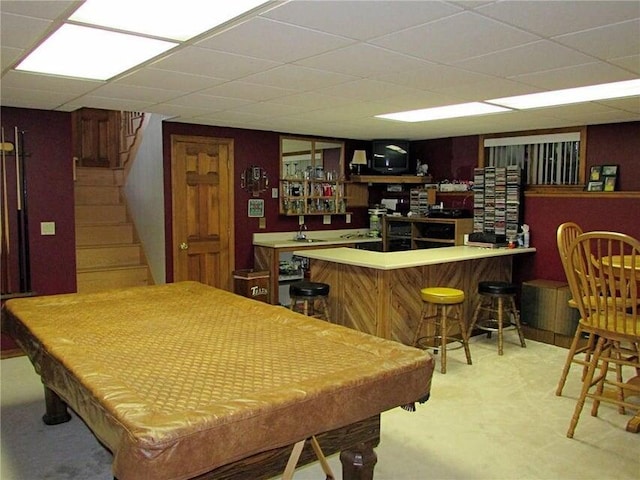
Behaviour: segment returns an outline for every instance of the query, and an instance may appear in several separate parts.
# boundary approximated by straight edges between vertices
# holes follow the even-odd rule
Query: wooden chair
[[[575,363],[583,366],[583,379],[586,372],[588,363],[595,344],[595,339],[593,335],[588,335],[587,341],[586,345],[580,346],[580,342],[583,338],[585,333],[580,324],[578,324],[562,372],[556,391],[556,396],[561,396],[571,365]],[[567,262],[566,258],[568,249],[572,241],[583,232],[582,228],[574,222],[567,222],[560,225],[557,230],[557,244],[558,250],[566,276],[568,277]],[[577,303],[571,298],[568,303],[570,307],[577,308]]]
[[[621,233],[605,232],[588,232],[580,235],[572,241],[567,250],[567,273],[572,296],[580,313],[580,328],[589,334],[596,336],[597,340],[589,361],[587,371],[582,383],[582,387],[568,431],[567,436],[572,438],[586,399],[593,399],[591,414],[596,417],[601,402],[613,403],[623,411],[627,408],[635,412],[635,417],[627,426],[628,431],[639,426],[640,420],[640,405],[626,400],[627,394],[640,395],[640,376],[624,382],[620,373],[623,368],[632,368],[636,376],[640,368],[640,363],[635,346],[640,342],[640,324],[638,292],[640,288],[640,241]],[[610,363],[616,367],[615,380],[608,378]],[[605,391],[605,385],[614,386],[615,394]]]

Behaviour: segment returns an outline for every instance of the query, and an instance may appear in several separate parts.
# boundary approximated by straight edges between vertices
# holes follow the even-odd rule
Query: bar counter
[[[294,255],[310,258],[310,280],[329,284],[331,288],[329,299],[332,322],[385,338],[410,344],[421,313],[422,305],[419,289],[430,286],[444,286],[462,289],[466,294],[463,310],[467,325],[478,302],[477,285],[480,281],[512,281],[512,261],[517,255],[534,253],[536,248],[485,248],[465,246],[449,247],[392,252],[375,252],[350,248],[335,248],[295,251]]]

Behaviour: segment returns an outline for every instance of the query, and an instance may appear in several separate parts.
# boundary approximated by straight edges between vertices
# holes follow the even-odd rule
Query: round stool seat
[[[507,282],[497,281],[483,281],[478,284],[478,294],[499,295],[516,295],[517,291],[517,287],[513,284]]]
[[[301,281],[290,285],[290,296],[303,297],[325,296],[329,295],[330,287],[328,284],[316,282]]]
[[[464,291],[458,289],[446,287],[429,287],[421,289],[421,297],[423,301],[436,304],[451,305],[461,303],[464,301],[465,297]]]

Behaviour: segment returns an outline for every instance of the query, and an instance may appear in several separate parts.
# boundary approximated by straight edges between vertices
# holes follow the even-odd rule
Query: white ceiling
[[[640,78],[640,0],[624,1],[304,1],[274,2],[254,15],[202,35],[172,51],[105,83],[16,72],[12,67],[68,17],[82,1],[29,1],[1,0],[1,105],[69,112],[81,107],[152,112],[174,117],[174,121],[352,139],[405,138],[413,140],[541,128],[634,121],[640,120],[640,97],[578,104],[568,106],[411,124],[373,118],[378,114]]]

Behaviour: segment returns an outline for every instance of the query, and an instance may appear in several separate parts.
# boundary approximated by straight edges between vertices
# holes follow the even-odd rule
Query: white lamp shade
[[[351,163],[355,165],[366,165],[367,163],[366,152],[363,150],[355,150],[352,159]]]

